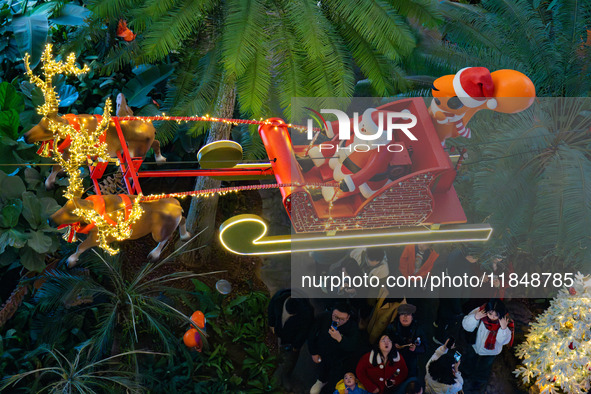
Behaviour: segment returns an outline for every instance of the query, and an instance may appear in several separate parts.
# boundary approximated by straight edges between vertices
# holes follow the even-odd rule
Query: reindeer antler
[[[70,157],[66,160],[59,151],[57,142],[53,146],[53,156],[60,166],[64,168],[69,177],[69,183],[64,196],[68,199],[72,199],[75,197],[81,197],[83,193],[83,186],[79,168],[87,163],[88,157],[95,157],[99,160],[107,162],[111,160],[105,143],[100,142],[101,135],[106,132],[111,118],[110,114],[112,107],[111,100],[107,99],[105,103],[103,115],[102,119],[94,130],[86,130],[83,123],[80,124],[80,132],[76,131],[71,125],[65,123],[57,122],[51,119],[49,121],[49,128],[55,136],[64,139],[70,136],[71,142],[69,149]]]
[[[66,122],[60,122],[50,118],[48,127],[56,140],[70,138],[69,158],[66,160],[59,151],[57,141],[54,145],[53,154],[54,159],[62,166],[69,176],[69,184],[65,194],[66,198],[71,199],[75,197],[81,197],[83,190],[79,167],[87,163],[88,157],[95,157],[103,161],[110,161],[106,144],[100,142],[101,135],[107,131],[111,117],[111,102],[108,98],[105,103],[103,116],[101,121],[94,130],[86,130],[84,122],[81,122],[79,131]],[[43,79],[31,70],[29,61],[30,57],[27,53],[24,58],[26,73],[31,83],[39,87],[42,91],[46,102],[37,109],[39,114],[45,116],[58,112],[59,98],[52,84],[52,80],[55,75],[80,75],[90,70],[86,64],[80,69],[76,64],[76,58],[74,53],[70,53],[65,61],[54,61],[51,44],[47,44],[41,57],[43,75]]]
[[[52,44],[47,44],[41,57],[44,80],[34,74],[30,67],[29,59],[30,59],[29,53],[24,55],[24,62],[26,73],[29,77],[31,83],[36,85],[41,89],[46,102],[38,108],[38,113],[44,116],[54,113],[57,113],[59,105],[59,98],[52,84],[52,79],[54,75],[61,74],[68,75],[66,74],[79,75],[89,71],[89,67],[85,65],[81,69],[75,64],[76,58],[74,53],[70,53],[65,61],[54,61],[52,51]]]

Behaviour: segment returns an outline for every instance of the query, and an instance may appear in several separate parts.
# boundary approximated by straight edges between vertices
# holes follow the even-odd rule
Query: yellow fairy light
[[[92,209],[88,210],[80,208],[75,208],[74,214],[81,218],[81,220],[87,223],[94,223],[98,232],[99,247],[103,249],[112,255],[118,254],[119,250],[115,248],[110,247],[108,239],[122,241],[130,238],[132,234],[131,227],[136,221],[140,219],[144,211],[140,204],[141,198],[141,194],[134,201],[127,220],[125,220],[125,213],[121,211],[115,211],[116,219],[113,225],[102,215]]]
[[[69,179],[69,183],[64,195],[68,199],[79,197],[83,194],[83,186],[80,174],[80,167],[87,163],[88,157],[95,157],[99,160],[105,161],[111,161],[106,144],[100,141],[100,137],[107,130],[110,120],[111,102],[108,98],[106,101],[102,120],[97,126],[95,130],[85,130],[84,123],[80,125],[79,133],[73,126],[50,119],[49,124],[49,128],[55,137],[53,152],[53,157],[56,161],[67,172]],[[69,155],[67,159],[59,152],[58,147],[57,140],[70,138]]]
[[[83,194],[83,187],[80,168],[92,157],[102,161],[112,161],[107,152],[106,143],[99,141],[108,128],[111,118],[110,114],[112,105],[110,99],[106,99],[103,116],[95,130],[87,129],[86,120],[82,119],[80,123],[80,131],[76,130],[72,125],[49,118],[49,128],[54,136],[53,151],[53,157],[56,161],[66,172],[69,178],[69,183],[64,196],[70,200]],[[26,72],[31,82],[40,88],[46,101],[37,110],[39,114],[46,116],[57,113],[59,106],[59,97],[51,83],[54,75],[79,75],[90,70],[87,65],[79,69],[75,63],[76,59],[73,53],[68,56],[66,62],[53,60],[52,46],[48,43],[41,57],[44,79],[34,74],[30,68],[30,57],[27,53],[24,59]],[[143,209],[140,205],[141,195],[134,202],[126,221],[124,212],[117,211],[115,223],[111,224],[107,219],[94,210],[88,210],[77,208],[73,211],[83,222],[95,224],[98,232],[99,246],[111,254],[117,254],[118,250],[110,247],[107,240],[112,239],[119,241],[131,238],[131,226],[143,215]],[[68,149],[69,155],[67,159],[59,151],[58,142],[69,138],[71,142]]]
[[[41,89],[46,102],[38,108],[38,113],[44,116],[54,113],[57,113],[59,105],[59,98],[55,89],[52,85],[52,79],[54,75],[62,74],[64,75],[71,74],[76,76],[85,73],[89,71],[89,67],[86,65],[82,68],[78,68],[75,63],[75,55],[72,53],[68,56],[66,62],[53,60],[52,49],[52,44],[47,44],[41,58],[43,72],[45,80],[35,75],[30,68],[30,57],[28,53],[24,55],[24,63],[27,75],[31,83],[36,85]]]

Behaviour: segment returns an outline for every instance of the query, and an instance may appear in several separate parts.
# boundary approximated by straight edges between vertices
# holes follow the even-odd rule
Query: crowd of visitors
[[[337,290],[341,298],[333,298],[313,307],[308,298],[291,298],[289,290],[281,290],[273,297],[269,306],[269,324],[279,339],[280,347],[280,362],[275,376],[287,393],[291,391],[290,376],[298,359],[300,350],[306,342],[316,373],[317,380],[309,389],[310,394],[330,393],[339,394],[385,393],[398,394],[480,392],[486,384],[495,358],[505,346],[512,345],[514,326],[501,299],[440,299],[435,319],[429,322],[417,318],[423,299],[388,298],[388,292],[380,291],[372,297],[358,289],[343,287]],[[446,263],[438,262],[439,254],[429,245],[410,245],[405,247],[400,257],[400,272],[404,271],[411,275],[425,275],[434,269],[483,271],[476,263],[478,259],[466,249],[459,249],[445,255]],[[387,255],[383,249],[374,248],[366,250],[355,250],[325,268],[327,272],[352,274],[362,272],[384,278],[389,274]],[[501,257],[494,257],[495,271],[499,265]],[[462,336],[457,343],[454,336]]]

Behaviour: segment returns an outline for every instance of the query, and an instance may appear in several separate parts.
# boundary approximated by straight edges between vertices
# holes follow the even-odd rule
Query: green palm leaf
[[[376,52],[369,42],[360,35],[349,25],[343,22],[339,29],[344,38],[345,38],[354,58],[356,63],[360,68],[364,75],[370,79],[371,84],[377,95],[386,96],[393,93],[392,82],[401,80],[397,78],[391,78],[391,65],[384,56]]]
[[[591,253],[591,229],[589,225],[589,219],[591,215],[591,160],[580,150],[570,148],[565,145],[560,145],[552,158],[547,164],[538,184],[539,191],[533,214],[533,221],[544,225],[532,229],[532,237],[539,246],[549,250],[556,248],[564,255],[571,255],[582,257],[589,257]]]
[[[242,76],[248,67],[255,59],[258,46],[258,40],[263,34],[263,28],[260,21],[265,19],[265,8],[263,3],[258,0],[249,0],[245,1],[235,0],[230,0],[227,5],[227,13],[223,35],[222,42],[224,65],[227,71],[238,77]]]
[[[429,0],[401,0],[397,1],[389,1],[398,14],[414,19],[418,23],[426,27],[436,28],[440,24],[442,17],[442,13],[440,9],[439,4]]]
[[[161,60],[166,57],[169,53],[180,49],[186,39],[193,35],[195,30],[203,23],[203,19],[201,11],[202,7],[200,2],[190,0],[186,0],[173,9],[159,15],[156,23],[151,24],[151,29],[146,31],[144,39],[142,42],[142,54],[141,59],[145,59],[146,63]],[[162,3],[157,0],[157,4]]]
[[[313,0],[304,0],[297,2],[288,2],[285,12],[283,16],[290,21],[290,25],[294,31],[302,50],[305,51],[309,59],[313,60],[318,59],[327,59],[330,53],[329,44],[331,38],[328,33],[329,22],[322,13],[320,8],[317,2]]]
[[[267,99],[271,83],[270,64],[268,51],[267,38],[265,35],[261,35],[257,43],[253,59],[245,70],[244,74],[237,79],[237,97],[241,112],[248,116],[253,116],[257,118],[265,115],[264,106]]]
[[[304,71],[304,65],[306,61],[305,54],[302,50],[298,49],[297,41],[294,35],[287,26],[281,23],[279,32],[283,34],[271,43],[275,57],[275,74],[273,79],[274,89],[278,93],[281,109],[282,107],[287,118],[291,117],[291,100],[295,97],[307,97],[311,95],[307,85],[307,76]]]
[[[383,55],[392,60],[400,60],[401,56],[410,54],[415,45],[415,39],[408,25],[400,15],[387,3],[380,1],[363,1],[353,2],[342,0],[333,0],[327,3],[327,7],[348,23],[374,47]]]
[[[100,15],[106,18],[111,19],[117,19],[129,11],[134,9],[139,6],[143,2],[140,0],[94,0],[89,3],[89,9],[96,15]]]

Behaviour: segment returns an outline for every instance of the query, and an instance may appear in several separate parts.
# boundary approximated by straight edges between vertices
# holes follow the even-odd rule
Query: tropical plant
[[[194,294],[197,298],[200,309],[206,312],[208,330],[211,346],[204,349],[197,359],[195,371],[199,378],[198,389],[207,392],[243,392],[256,393],[277,392],[276,382],[271,381],[270,377],[275,366],[275,357],[271,355],[269,347],[264,343],[267,331],[265,318],[268,304],[268,296],[262,292],[254,291],[231,298],[213,291],[200,280],[193,280],[196,290]]]
[[[451,142],[468,148],[469,158],[465,162],[457,182],[466,208],[475,214],[474,220],[487,220],[495,227],[494,240],[488,249],[531,253],[539,259],[549,255],[561,258],[566,267],[588,262],[591,249],[589,223],[591,219],[591,193],[589,173],[591,166],[589,120],[589,99],[540,98],[524,113],[509,115],[482,111],[471,120],[473,139]],[[445,17],[442,41],[426,40],[423,71],[437,76],[456,72],[465,66],[485,66],[492,71],[507,68],[518,70],[530,77],[535,84],[538,96],[573,97],[588,96],[591,86],[591,47],[585,41],[591,21],[591,3],[572,0],[540,1],[516,0],[484,0],[481,7],[446,2],[441,6]]]
[[[41,392],[46,390],[51,393],[92,393],[99,389],[105,392],[120,389],[138,391],[143,388],[136,380],[136,373],[122,370],[113,362],[125,356],[143,354],[158,354],[153,352],[139,351],[133,351],[122,353],[95,361],[91,357],[91,344],[87,342],[80,345],[75,356],[72,360],[57,349],[53,349],[43,346],[34,351],[35,354],[46,354],[43,367],[6,377],[3,381],[0,390],[16,385],[23,380],[29,378],[35,378],[36,383],[43,379],[44,386]]]
[[[120,350],[135,350],[138,344],[164,350],[169,354],[179,343],[179,337],[174,328],[181,322],[191,324],[189,319],[175,307],[184,291],[174,287],[174,283],[203,275],[180,271],[161,275],[159,270],[171,259],[165,259],[157,263],[147,263],[129,277],[126,276],[122,266],[123,262],[121,256],[105,257],[95,251],[85,258],[84,265],[93,275],[77,275],[58,269],[49,271],[43,276],[45,281],[35,296],[39,310],[45,312],[65,311],[64,320],[68,321],[70,316],[85,313],[87,318],[94,322],[94,328],[90,339],[93,344],[93,354],[95,358],[107,354],[116,354]],[[59,335],[56,329],[61,323],[56,321],[53,326],[48,324],[44,335],[49,337]],[[69,308],[73,304],[82,304],[76,308]],[[75,302],[88,299],[88,302]]]
[[[38,63],[45,44],[51,37],[55,33],[65,32],[66,28],[82,26],[89,15],[89,10],[79,5],[64,1],[3,1],[0,5],[0,35],[4,44],[0,48],[0,62],[3,72],[1,76],[4,80],[11,80],[24,69],[18,64],[26,52],[31,55],[33,68]]]
[[[118,68],[129,62],[138,64],[162,61],[172,56],[181,62],[176,74],[176,87],[171,93],[166,107],[183,114],[206,113],[215,107],[216,92],[220,91],[221,75],[225,73],[238,89],[238,101],[242,113],[256,117],[266,115],[271,103],[278,97],[282,109],[288,109],[293,96],[351,96],[354,84],[353,69],[356,64],[363,74],[369,77],[378,94],[392,93],[395,86],[402,84],[400,62],[415,46],[415,38],[405,16],[415,18],[416,22],[434,26],[438,18],[435,4],[421,1],[390,2],[386,1],[364,1],[354,5],[347,1],[333,0],[321,3],[282,1],[277,2],[255,1],[248,3],[233,1],[222,5],[217,1],[200,2],[172,1],[164,4],[153,0],[140,1],[104,1],[92,3],[93,20],[88,28],[94,31],[93,42],[110,46],[105,62]],[[115,41],[110,29],[122,18],[126,19],[138,37],[133,42]],[[103,28],[108,19],[108,28]]]
[[[39,197],[33,191],[28,191],[24,181],[18,176],[9,176],[0,170],[0,264],[6,266],[18,261],[26,268],[31,271],[41,272],[45,266],[45,254],[55,252],[59,246],[59,235],[55,229],[49,226],[48,221],[49,216],[59,208],[55,200],[50,197]],[[34,174],[36,170],[28,169],[30,174]]]
[[[440,4],[445,21],[441,29],[443,38],[438,40],[425,37],[420,48],[420,62],[415,65],[417,74],[421,71],[434,76],[453,73],[464,67],[483,66],[492,71],[502,69],[512,69],[524,72],[534,83],[538,96],[563,97],[576,97],[587,96],[591,89],[591,69],[588,65],[591,52],[587,29],[591,26],[591,3],[572,0],[484,0],[479,7],[446,1]]]
[[[479,119],[471,126],[484,135],[469,145],[471,149],[471,160],[464,169],[470,186],[466,191],[471,195],[466,199],[472,201],[481,218],[487,218],[496,230],[495,241],[490,247],[497,250],[504,249],[512,253],[517,249],[541,257],[552,255],[571,262],[559,269],[584,268],[579,265],[587,264],[591,255],[591,230],[587,225],[591,219],[591,175],[590,134],[591,121],[587,115],[591,109],[591,100],[582,98],[541,98],[527,111],[509,117],[489,114]]]

